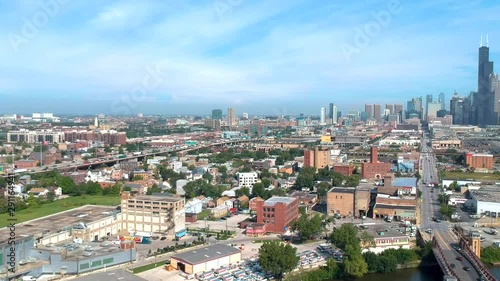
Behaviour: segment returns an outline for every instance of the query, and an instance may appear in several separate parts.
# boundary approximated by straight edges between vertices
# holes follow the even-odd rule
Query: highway
[[[421,154],[421,180],[419,184],[419,188],[422,192],[421,209],[421,230],[427,231],[432,229],[432,234],[441,246],[443,255],[446,260],[452,269],[461,281],[474,280],[478,280],[479,274],[472,265],[462,253],[459,249],[457,238],[452,235],[450,223],[444,220],[437,222],[433,221],[432,218],[441,218],[440,210],[440,205],[438,197],[439,189],[433,187],[429,187],[429,183],[438,183],[439,179],[435,156],[432,151],[432,147],[428,146],[429,136],[425,133],[422,143]]]
[[[125,154],[125,157],[121,158],[117,155],[95,158],[91,158],[85,161],[83,160],[69,162],[65,162],[58,164],[42,166],[28,169],[26,172],[21,172],[18,174],[32,174],[44,172],[52,170],[64,170],[68,171],[75,170],[81,167],[96,167],[104,164],[122,161],[148,156],[163,154],[171,152],[189,151],[215,146],[225,145],[233,143],[238,143],[259,142],[264,139],[252,139],[250,140],[220,140],[206,144],[202,144],[194,146],[174,147],[167,147],[146,149],[141,151],[140,154],[132,152]],[[2,175],[5,177],[8,175]]]

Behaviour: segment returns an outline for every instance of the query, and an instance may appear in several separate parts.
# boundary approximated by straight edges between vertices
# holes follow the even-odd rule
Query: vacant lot
[[[463,172],[445,172],[445,176],[442,178],[447,179],[455,179],[464,180],[468,179],[479,180],[487,180],[492,181],[490,180],[500,181],[500,174],[487,174],[483,173]]]
[[[53,202],[44,204],[39,207],[30,208],[15,212],[15,217],[18,223],[31,220],[60,212],[79,207],[85,205],[103,205],[112,206],[120,204],[120,197],[102,196],[91,196],[87,195],[83,196],[70,197],[65,199],[57,200]],[[4,227],[8,225],[8,221],[9,215],[6,213],[2,213],[0,216],[0,227]]]

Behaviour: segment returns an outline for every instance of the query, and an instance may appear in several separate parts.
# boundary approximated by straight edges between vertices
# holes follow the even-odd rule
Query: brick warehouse
[[[380,179],[386,174],[390,172],[392,164],[388,163],[378,162],[378,147],[372,145],[371,149],[370,162],[363,162],[362,165],[361,174],[362,178],[369,179]]]
[[[371,192],[370,188],[364,187],[334,187],[328,191],[327,196],[327,214],[329,215],[338,214],[342,216],[366,216],[369,210],[371,198]]]
[[[257,201],[257,222],[265,224],[267,232],[276,233],[282,234],[286,232],[290,223],[297,218],[299,214],[299,198],[284,197],[280,197],[274,196],[265,201]]]

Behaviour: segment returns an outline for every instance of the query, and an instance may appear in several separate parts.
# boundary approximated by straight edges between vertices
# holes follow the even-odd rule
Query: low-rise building
[[[493,155],[491,154],[484,154],[466,153],[465,158],[465,163],[469,168],[480,169],[486,169],[490,170],[493,169],[493,162],[494,164]]]
[[[367,187],[334,187],[328,191],[327,196],[327,215],[333,215],[337,214],[343,216],[351,216],[356,217],[361,216],[366,216],[369,210],[370,206],[371,190]]]
[[[341,163],[335,163],[332,168],[334,172],[337,172],[343,175],[344,176],[351,176],[353,173],[355,169],[355,167],[353,164]]]
[[[221,244],[215,244],[210,246],[176,254],[171,257],[171,264],[174,268],[189,274],[196,274],[232,264],[238,264],[241,260],[241,250],[234,247]]]
[[[362,245],[362,252],[366,252],[369,251],[378,254],[388,249],[410,249],[410,238],[408,235],[387,227],[383,228],[378,226],[370,226],[364,230],[374,238],[375,245]]]
[[[257,212],[258,204],[258,202],[264,201],[265,200],[260,197],[256,197],[252,198],[249,202],[249,208],[251,212]]]
[[[260,223],[266,224],[266,231],[273,233],[286,233],[288,230],[289,224],[299,216],[298,208],[299,206],[298,202],[299,202],[298,198],[284,197],[280,197],[274,196],[265,201],[257,201],[257,222]]]
[[[238,173],[238,185],[241,187],[245,187],[252,188],[254,184],[258,182],[258,174],[255,172],[249,172],[245,173]]]
[[[163,196],[138,196],[126,191],[122,193],[121,205],[122,215],[122,229],[130,231],[141,231],[163,233],[171,239],[181,236],[185,233],[185,219],[184,198]]]

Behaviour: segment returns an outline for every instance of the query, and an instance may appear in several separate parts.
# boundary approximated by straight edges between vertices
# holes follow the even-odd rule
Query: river
[[[361,278],[354,280],[357,281],[442,281],[443,275],[440,268],[437,266],[432,267],[425,267],[421,269],[408,269],[386,274],[368,274]],[[500,280],[500,267],[494,267],[491,269],[494,276]]]

